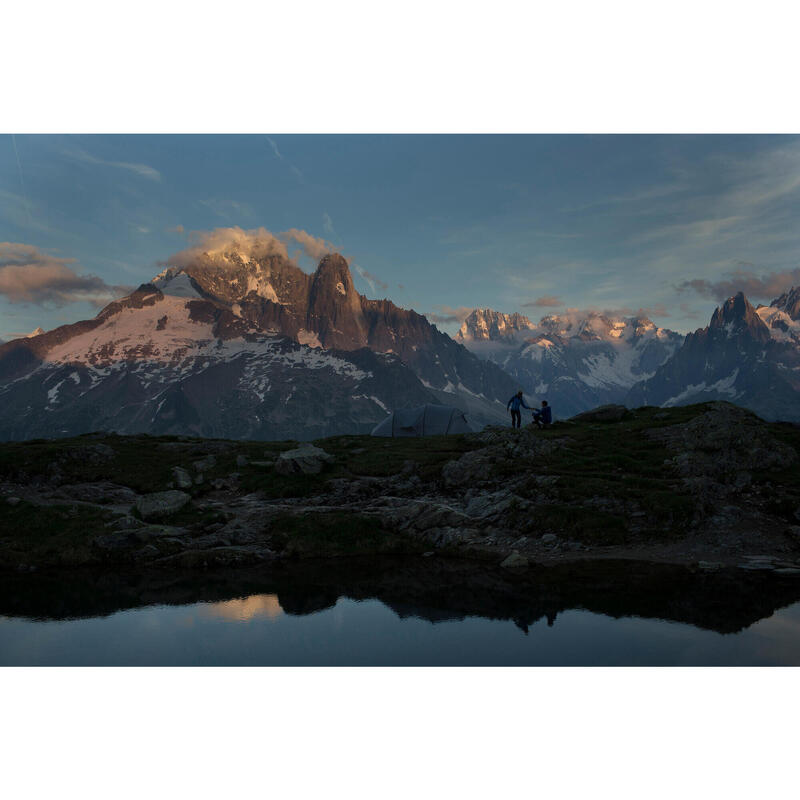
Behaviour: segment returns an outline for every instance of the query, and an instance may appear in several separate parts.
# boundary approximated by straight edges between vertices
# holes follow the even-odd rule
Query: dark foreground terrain
[[[708,573],[734,567],[746,572],[767,572],[800,581],[800,427],[762,421],[751,413],[723,402],[670,409],[608,407],[556,424],[549,430],[494,428],[462,436],[397,439],[343,436],[320,440],[313,446],[284,443],[91,434],[75,438],[0,444],[0,568],[23,574],[52,568],[149,566],[182,570],[286,563],[298,560],[384,555],[449,556],[522,572],[541,566],[602,559],[623,559],[683,565]]]

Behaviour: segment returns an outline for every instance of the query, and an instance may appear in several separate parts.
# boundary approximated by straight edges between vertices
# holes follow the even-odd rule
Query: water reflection
[[[118,664],[274,665],[537,664],[800,664],[800,581],[734,570],[711,574],[649,564],[611,563],[532,570],[521,575],[469,562],[397,560],[286,565],[278,570],[238,570],[191,573],[80,573],[4,576],[0,590],[0,664]]]
[[[203,616],[221,618],[233,621],[246,622],[258,617],[274,620],[284,613],[276,594],[261,594],[243,598],[236,598],[229,600],[205,605],[202,609]]]

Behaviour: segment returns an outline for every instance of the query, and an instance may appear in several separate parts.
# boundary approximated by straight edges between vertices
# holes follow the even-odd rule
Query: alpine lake
[[[363,666],[440,666],[800,665],[800,579],[732,568],[711,573],[675,566],[615,561],[538,568],[521,573],[443,558],[404,558],[330,560],[257,569],[204,570],[195,572],[79,570],[5,574],[0,591],[0,665]]]

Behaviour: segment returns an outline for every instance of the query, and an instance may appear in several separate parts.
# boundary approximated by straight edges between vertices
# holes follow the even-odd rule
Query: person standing
[[[507,402],[507,410],[510,410],[512,421],[512,427],[520,428],[521,424],[521,412],[520,408],[523,407],[530,410],[532,408],[525,403],[522,390],[520,390]]]

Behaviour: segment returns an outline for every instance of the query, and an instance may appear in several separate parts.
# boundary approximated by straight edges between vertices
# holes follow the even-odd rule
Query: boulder
[[[174,467],[172,471],[174,481],[176,486],[180,489],[190,488],[192,485],[192,478],[188,471],[180,467]]]
[[[164,492],[160,492],[144,495],[137,499],[135,506],[141,517],[145,520],[175,513],[180,510],[190,502],[191,496],[184,492],[176,490],[170,490]]]
[[[132,505],[136,497],[136,493],[130,488],[109,482],[70,484],[61,486],[51,495],[55,498],[109,505],[111,504]]]
[[[500,563],[501,568],[523,568],[528,567],[529,563],[528,559],[515,550]]]
[[[467,516],[475,518],[484,518],[498,515],[509,509],[515,499],[519,502],[519,498],[517,498],[508,491],[500,491],[495,493],[479,494],[471,499],[465,509]]]
[[[216,464],[216,459],[214,455],[207,455],[206,457],[200,460],[193,462],[194,469],[199,473],[203,473],[213,468]]]
[[[126,515],[105,524],[105,527],[114,531],[124,531],[140,528],[145,524],[141,521],[132,516]]]
[[[625,406],[617,404],[607,404],[578,414],[572,417],[570,421],[577,422],[620,422],[629,412]]]
[[[333,462],[335,458],[322,449],[310,444],[304,444],[295,449],[283,452],[279,455],[275,463],[275,469],[278,473],[286,475],[307,474],[317,474],[321,472],[325,464]]]
[[[11,496],[6,498],[6,501],[8,505],[14,506],[18,505],[21,501],[21,498],[15,496]]]
[[[557,542],[558,537],[554,534],[544,534],[539,540],[544,544],[553,544]]]
[[[466,453],[458,459],[447,462],[442,469],[442,476],[446,486],[451,487],[471,485],[484,482],[488,479],[492,471],[492,465],[496,460],[496,455],[487,448]]]

